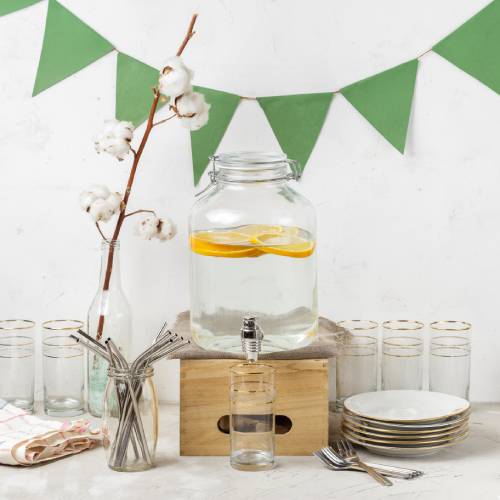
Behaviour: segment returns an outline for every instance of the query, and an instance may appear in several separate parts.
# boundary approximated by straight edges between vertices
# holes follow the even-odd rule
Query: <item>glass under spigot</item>
[[[274,403],[275,397],[275,369],[270,366],[257,361],[264,334],[256,322],[256,317],[244,317],[241,332],[242,351],[247,354],[247,362],[232,367],[230,371],[230,433],[231,449],[230,462],[232,467],[239,470],[254,471],[271,469],[274,465],[275,433]]]

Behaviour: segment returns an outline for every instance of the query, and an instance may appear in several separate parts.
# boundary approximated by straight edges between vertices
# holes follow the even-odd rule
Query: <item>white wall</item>
[[[335,319],[360,317],[380,320],[397,317],[430,319],[463,318],[474,323],[472,394],[474,400],[500,400],[498,288],[500,147],[499,133],[500,97],[432,52],[421,61],[406,153],[403,158],[340,96],[336,96],[300,186],[305,195],[314,201],[319,215],[320,305],[322,313]],[[129,166],[94,153],[92,139],[104,119],[114,116],[115,52],[34,98],[30,98],[42,41],[47,2],[43,2],[0,19],[0,223],[2,229],[0,275],[0,317],[26,317],[38,320],[60,317],[84,317],[97,284],[98,238],[92,225],[78,208],[77,195],[90,182],[102,182],[122,190]],[[271,95],[332,90],[405,61],[421,53],[487,4],[489,0],[444,0],[436,1],[364,0],[187,1],[133,0],[62,0],[63,4],[128,54],[157,67],[175,51],[193,11],[200,12],[197,34],[184,55],[187,63],[196,70],[195,83],[245,95]],[[137,347],[146,343],[163,320],[188,307],[188,257],[186,247],[186,221],[193,195],[189,134],[175,123],[155,131],[143,158],[130,206],[153,207],[177,220],[180,236],[166,245],[138,241],[129,226],[123,233],[123,282],[135,312],[134,323]],[[267,122],[255,101],[241,104],[219,150],[279,148]],[[177,398],[177,363],[163,364],[158,381],[163,399]]]

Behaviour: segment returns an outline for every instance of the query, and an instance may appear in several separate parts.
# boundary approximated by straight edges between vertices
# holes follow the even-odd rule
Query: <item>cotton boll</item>
[[[193,72],[188,68],[184,64],[180,57],[175,56],[168,59],[163,70],[160,74],[158,85],[158,90],[162,95],[174,98],[183,94],[191,91],[191,80],[193,76]]]
[[[115,157],[121,162],[130,151],[130,144],[125,140],[105,137],[101,137],[95,144],[95,148],[98,153],[105,152]]]
[[[110,190],[104,185],[92,185],[88,191],[97,199],[98,198],[104,199],[108,197],[110,194]]]
[[[91,208],[98,200],[99,202],[94,208],[93,217],[95,221],[94,215],[98,213],[101,209],[104,210],[104,206],[102,202],[105,202],[111,214],[108,218],[120,208],[121,204],[121,197],[119,193],[111,193],[109,189],[104,185],[93,185],[87,190],[81,193],[79,200],[81,208],[85,211],[90,213]],[[106,218],[106,213],[103,217]]]
[[[191,78],[194,75],[193,71],[187,68],[184,63],[181,57],[179,56],[172,56],[167,59],[163,65],[163,68],[168,69],[174,70],[183,69],[187,70],[190,74]]]
[[[114,120],[116,122],[114,126],[114,137],[119,138],[129,141],[131,141],[133,137],[134,127],[131,122]]]
[[[208,110],[202,113],[196,114],[192,117],[181,117],[181,125],[184,127],[194,131],[198,130],[204,126],[208,122],[209,116]]]
[[[179,114],[182,116],[190,116],[203,111],[203,104],[205,103],[203,94],[196,92],[190,92],[181,96],[176,99],[175,104]]]
[[[92,192],[88,191],[85,191],[80,194],[79,201],[81,207],[83,211],[88,211],[91,205],[96,199],[96,197]]]
[[[145,217],[138,221],[136,228],[136,234],[141,238],[146,240],[150,240],[154,238],[158,235],[159,224],[160,220],[154,215],[150,215]]]
[[[157,237],[162,241],[166,241],[171,239],[175,237],[177,230],[176,226],[172,220],[168,218],[160,218],[159,220]]]
[[[121,193],[116,192],[115,193],[111,193],[106,199],[106,201],[110,207],[113,211],[115,213],[121,208],[122,198],[120,194]]]
[[[183,126],[192,130],[197,130],[206,124],[208,120],[210,105],[206,102],[203,94],[196,92],[191,92],[181,96],[176,100],[175,104]]]
[[[130,143],[133,137],[133,126],[131,122],[119,121],[114,119],[106,121],[102,133],[97,138],[95,142],[95,148],[98,153],[105,152],[115,157],[121,161],[129,152],[131,148]]]
[[[108,204],[106,200],[102,199],[96,199],[91,205],[88,212],[92,219],[96,222],[108,222],[114,213],[112,207]]]
[[[127,121],[120,121],[116,119],[109,119],[105,120],[103,129],[101,135],[105,137],[116,138],[120,138],[131,141],[133,137],[134,127],[132,123]]]
[[[101,135],[106,136],[114,136],[115,127],[118,122],[118,120],[114,119],[108,119],[104,121],[104,125],[102,131],[101,130]]]
[[[185,93],[190,92],[192,88],[190,80],[189,74],[183,70],[176,70],[163,74],[159,77],[158,88],[160,94],[168,97],[175,98]]]

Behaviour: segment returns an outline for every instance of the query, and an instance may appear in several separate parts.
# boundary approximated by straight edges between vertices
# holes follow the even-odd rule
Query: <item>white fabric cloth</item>
[[[46,420],[28,414],[24,411],[0,399],[0,464],[13,465],[31,465],[63,457],[68,455],[75,454],[100,444],[102,437],[100,430],[90,430],[90,422],[83,420],[71,422],[65,422]]]

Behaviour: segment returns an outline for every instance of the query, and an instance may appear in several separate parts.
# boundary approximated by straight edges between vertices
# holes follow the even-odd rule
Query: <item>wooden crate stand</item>
[[[291,429],[284,434],[276,434],[276,455],[309,455],[315,450],[327,445],[328,439],[328,359],[306,359],[304,360],[268,360],[264,361],[276,369],[276,395],[275,414],[287,416],[292,421]],[[221,456],[229,454],[229,435],[218,428],[219,418],[229,414],[229,367],[242,362],[237,360],[226,360],[204,359],[202,360],[181,360],[180,381],[180,454],[186,456]]]

